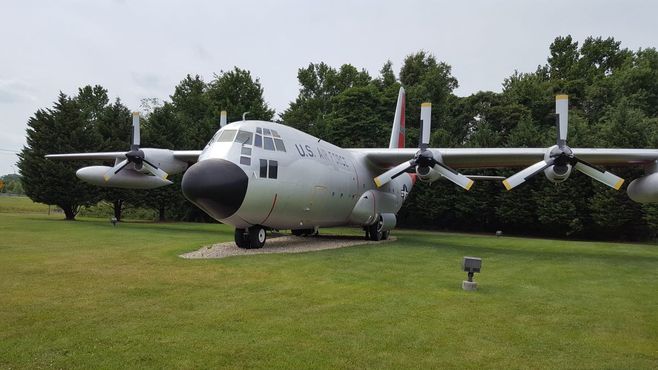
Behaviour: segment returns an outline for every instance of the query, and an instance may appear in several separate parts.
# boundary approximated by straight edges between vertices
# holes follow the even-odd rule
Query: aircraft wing
[[[548,148],[429,148],[431,150],[441,154],[444,163],[453,168],[501,168],[526,167],[542,160]],[[658,149],[619,149],[573,148],[573,153],[579,158],[592,164],[618,166],[642,165],[658,160]],[[419,150],[415,148],[409,148],[395,149],[382,148],[380,149],[347,149],[356,154],[362,156],[376,167],[385,168],[391,168],[405,161],[410,161]]]
[[[47,158],[69,160],[114,160],[118,158],[125,158],[126,150],[121,152],[107,152],[85,153],[52,154],[49,154],[45,156]],[[201,152],[200,150],[174,150],[173,153],[175,159],[188,162],[196,162]]]

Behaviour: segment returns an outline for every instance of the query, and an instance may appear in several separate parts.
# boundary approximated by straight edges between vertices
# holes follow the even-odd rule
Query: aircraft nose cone
[[[215,219],[219,220],[227,218],[234,214],[241,206],[246,194],[248,183],[248,178],[244,171],[234,163],[221,159],[207,159],[192,165],[185,173],[182,180],[182,190],[185,197]]]

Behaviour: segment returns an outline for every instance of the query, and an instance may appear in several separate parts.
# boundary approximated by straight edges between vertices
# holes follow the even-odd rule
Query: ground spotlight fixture
[[[116,217],[112,217],[110,220],[110,221],[115,228],[118,222],[118,219]]]
[[[462,270],[468,273],[468,280],[462,282],[462,288],[465,290],[477,290],[477,283],[472,280],[475,272],[479,273],[481,269],[482,262],[481,258],[464,256],[462,264]]]

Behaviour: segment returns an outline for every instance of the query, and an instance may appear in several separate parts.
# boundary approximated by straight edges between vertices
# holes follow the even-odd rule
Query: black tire
[[[384,231],[383,233],[382,229],[383,223],[380,216],[380,218],[377,222],[372,225],[368,226],[368,231],[369,239],[373,241],[378,241],[382,240]]]
[[[249,227],[248,236],[251,249],[255,249],[262,248],[265,244],[267,236],[266,237],[266,232],[264,228],[259,226],[254,226],[250,228]]]
[[[240,229],[236,228],[235,231],[234,238],[236,245],[240,248],[245,249],[249,249],[250,247],[250,242],[247,234],[244,229]]]
[[[302,236],[304,232],[304,230],[302,229],[292,229],[291,231],[292,235],[297,236]]]
[[[305,236],[314,235],[315,233],[315,229],[293,229],[291,231],[294,236]]]
[[[388,240],[390,233],[390,231],[386,230],[388,231],[383,231],[382,234],[382,240]]]

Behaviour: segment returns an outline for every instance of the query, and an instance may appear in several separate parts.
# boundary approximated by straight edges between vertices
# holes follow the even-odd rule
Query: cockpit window
[[[257,127],[254,139],[254,146],[263,148],[266,150],[287,152],[283,140],[277,131],[272,129]]]
[[[274,140],[270,137],[264,137],[264,149],[274,151],[275,149],[273,141]]]
[[[279,151],[286,152],[286,150],[284,144],[282,140],[278,138],[274,138],[274,142],[276,147],[276,150]]]
[[[233,141],[236,134],[236,130],[223,130],[219,135],[216,140],[216,142],[231,142]]]
[[[252,133],[247,131],[239,130],[236,136],[235,141],[241,144],[245,145],[251,145],[252,143]]]

